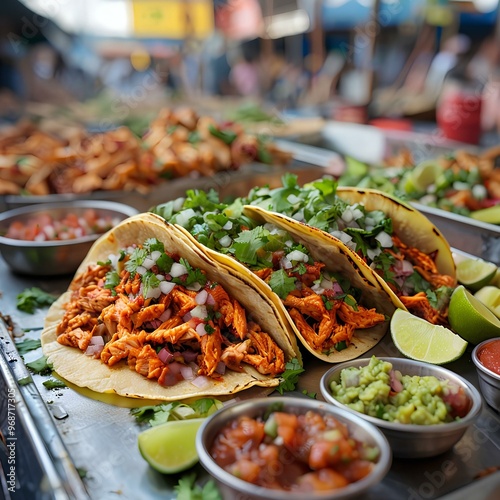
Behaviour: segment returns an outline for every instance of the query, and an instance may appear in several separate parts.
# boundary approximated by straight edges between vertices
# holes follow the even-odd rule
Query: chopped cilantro
[[[33,361],[25,364],[33,372],[41,375],[46,375],[51,373],[52,367],[48,364],[46,355],[41,357]]]
[[[143,248],[137,248],[131,253],[129,260],[125,264],[125,269],[130,272],[132,277],[134,277],[136,273],[138,267],[142,265],[148,253],[147,249]]]
[[[16,347],[20,355],[22,356],[28,352],[34,350],[38,349],[41,345],[41,341],[38,339],[25,339],[25,340],[18,342],[16,342]]]
[[[19,310],[29,313],[29,314],[33,314],[37,308],[46,306],[50,306],[56,299],[56,297],[44,291],[37,287],[31,287],[18,294],[16,298],[16,305]]]
[[[143,296],[145,297],[147,296],[149,291],[153,289],[155,289],[159,287],[160,281],[154,273],[150,271],[148,271],[142,275],[141,279],[143,286]]]
[[[174,490],[177,495],[176,500],[222,500],[222,496],[218,489],[214,480],[210,479],[202,486],[196,484],[196,472],[183,476],[179,479],[178,484],[174,486]]]
[[[211,124],[208,128],[210,133],[215,137],[219,138],[221,140],[226,144],[230,145],[236,138],[238,134],[234,132],[229,130],[221,130],[219,129],[215,126]]]
[[[147,422],[152,426],[158,425],[173,420],[178,420],[194,418],[203,418],[213,413],[222,407],[222,403],[218,400],[213,398],[201,398],[191,403],[173,402],[150,406],[145,406],[132,409],[131,412],[139,423],[143,423]]]
[[[269,232],[262,226],[258,226],[251,230],[243,231],[234,240],[233,246],[235,251],[235,258],[242,263],[250,265],[256,265],[258,261],[257,251],[263,247],[267,243]]]
[[[341,341],[337,343],[336,343],[334,347],[335,347],[335,350],[340,351],[341,351],[347,348],[347,344],[346,341]]]
[[[282,380],[278,386],[277,391],[281,394],[287,391],[291,391],[295,390],[297,384],[300,376],[305,370],[299,362],[297,358],[293,358],[292,360],[286,363],[284,372],[281,376]]]
[[[55,379],[51,379],[44,381],[43,384],[47,389],[55,389],[64,388],[67,386],[66,385],[63,381]]]
[[[104,288],[109,289],[110,289],[116,294],[114,290],[116,286],[120,283],[120,278],[118,272],[115,270],[106,273],[105,280]]]
[[[295,281],[295,277],[289,277],[285,270],[278,270],[273,273],[269,281],[269,285],[275,294],[276,293],[283,301],[287,297],[290,292],[296,289]]]

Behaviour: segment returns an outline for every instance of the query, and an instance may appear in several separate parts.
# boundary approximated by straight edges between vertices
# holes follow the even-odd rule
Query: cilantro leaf
[[[46,355],[41,357],[33,361],[25,364],[33,372],[41,375],[46,375],[51,373],[52,367],[48,364]]]
[[[277,390],[281,395],[286,391],[291,391],[295,390],[297,384],[300,376],[305,370],[296,358],[294,358],[290,361],[285,364],[285,370],[281,376],[282,380],[278,386]]]
[[[57,389],[64,388],[67,386],[66,385],[63,381],[55,379],[51,379],[44,381],[43,384],[47,389]]]
[[[281,269],[273,273],[269,281],[269,285],[275,294],[276,293],[283,301],[287,297],[290,292],[296,289],[295,278],[288,276],[285,270]]]
[[[222,500],[222,496],[218,489],[214,480],[212,479],[208,480],[202,487],[196,483],[196,473],[193,472],[185,475],[180,478],[177,485],[174,486],[174,490],[177,495],[177,500]]]
[[[18,294],[16,298],[16,307],[20,310],[28,313],[33,314],[37,308],[46,306],[50,306],[56,299],[56,297],[44,291],[37,287],[31,287]]]
[[[18,351],[21,356],[25,354],[30,351],[38,349],[41,345],[41,341],[37,339],[25,339],[25,340],[18,342],[16,342],[16,347]]]
[[[269,232],[262,226],[258,226],[251,230],[242,231],[237,238],[234,238],[233,247],[235,251],[235,258],[242,263],[250,265],[256,265],[258,260],[257,251],[263,247],[267,243],[268,239],[267,237]]]

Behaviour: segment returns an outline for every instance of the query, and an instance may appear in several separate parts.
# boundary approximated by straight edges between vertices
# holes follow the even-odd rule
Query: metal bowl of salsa
[[[500,337],[486,340],[476,346],[472,353],[472,359],[477,369],[480,390],[484,398],[489,405],[496,410],[500,412]]]
[[[482,407],[481,395],[473,385],[462,377],[443,367],[405,358],[378,358],[379,361],[391,363],[393,369],[389,372],[390,388],[389,394],[383,389],[372,390],[373,398],[369,398],[370,392],[361,393],[369,387],[367,381],[377,380],[377,371],[356,379],[355,374],[357,370],[369,366],[374,357],[358,359],[338,364],[325,373],[320,382],[320,389],[324,399],[334,406],[356,414],[379,428],[389,441],[394,456],[400,458],[423,458],[435,456],[448,451],[457,443],[479,415]],[[410,399],[405,402],[402,385],[398,386],[397,379],[401,384],[402,376],[417,377],[416,382],[430,376],[444,382],[451,389],[443,400],[444,405],[448,410],[450,418],[443,418],[442,412],[438,422],[433,418],[425,416],[419,421],[422,416],[421,408]],[[335,396],[332,391],[332,383],[352,391],[350,402],[346,402],[337,388]],[[391,412],[395,406],[402,409],[402,415],[419,410],[413,417],[409,415],[405,422],[397,412],[397,418],[391,418]],[[432,391],[428,394],[420,394],[416,388],[415,393],[433,409],[435,403],[430,398]],[[356,407],[358,401],[363,401],[363,411]],[[393,398],[401,391],[402,400]],[[341,372],[354,368],[354,372]]]
[[[10,268],[16,273],[33,276],[53,276],[74,273],[95,241],[103,234],[123,220],[137,213],[136,209],[125,204],[108,201],[80,200],[47,204],[38,204],[10,210],[0,214],[0,253]]]
[[[358,496],[381,481],[389,470],[392,460],[391,450],[385,437],[377,428],[355,415],[322,402],[306,398],[286,397],[273,397],[242,401],[228,405],[208,418],[197,432],[196,445],[201,464],[217,481],[224,498],[266,499],[270,500],[287,499],[291,500],[342,499]]]

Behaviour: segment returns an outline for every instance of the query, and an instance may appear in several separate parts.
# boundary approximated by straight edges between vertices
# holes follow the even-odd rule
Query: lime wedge
[[[138,446],[141,454],[151,467],[162,473],[169,474],[177,473],[186,470],[195,465],[198,461],[198,457],[195,444],[197,431],[205,419],[201,418],[191,419],[172,421],[151,428],[138,434]]]
[[[496,224],[500,224],[500,205],[495,205],[495,206],[475,211],[471,212],[470,215],[471,218],[487,223]]]
[[[457,263],[457,279],[459,283],[465,286],[474,292],[489,284],[495,276],[497,271],[497,266],[493,263],[478,259],[467,259]]]
[[[478,299],[490,309],[496,316],[500,318],[500,289],[495,286],[486,286],[475,292],[474,296]]]
[[[435,185],[437,180],[441,175],[443,171],[443,168],[433,160],[426,160],[426,161],[419,163],[411,172],[408,176],[405,186],[405,190],[408,192],[414,191],[421,192],[426,192],[429,186]]]
[[[448,318],[452,329],[467,341],[473,344],[478,344],[484,340],[494,337],[500,336],[500,321],[491,310],[483,304],[479,299],[475,297],[461,284],[454,291],[450,300]]]
[[[412,359],[439,365],[451,362],[461,357],[465,351],[467,346],[467,342],[450,330],[440,325],[434,325],[408,312],[401,309],[397,309],[392,316],[390,325],[391,335],[394,343],[400,352],[405,356]]]

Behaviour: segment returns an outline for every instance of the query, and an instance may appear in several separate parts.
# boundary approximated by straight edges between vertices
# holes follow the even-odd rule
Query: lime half
[[[439,365],[451,362],[461,357],[465,351],[467,346],[467,342],[450,330],[440,325],[434,325],[429,322],[401,309],[397,309],[391,319],[390,328],[393,341],[400,352],[405,356],[412,359]]]
[[[407,182],[405,185],[405,189],[407,193],[414,191],[423,193],[427,192],[428,187],[436,184],[437,179],[442,175],[443,168],[433,160],[426,160],[426,161],[419,163],[410,173],[407,178]]]
[[[497,205],[490,207],[471,212],[470,215],[471,218],[487,223],[496,224],[500,224],[500,205]]]
[[[198,457],[195,444],[197,431],[205,419],[201,418],[193,419],[171,421],[154,427],[142,432],[138,436],[138,446],[141,454],[151,467],[162,473],[169,474],[177,473],[186,470],[195,465],[198,461]]]
[[[473,344],[478,344],[484,340],[494,337],[500,336],[500,321],[491,310],[475,297],[462,285],[456,288],[453,293],[450,300],[448,317],[452,329],[467,341]]]
[[[496,274],[497,270],[497,266],[493,263],[478,259],[467,259],[457,263],[457,279],[459,283],[465,286],[474,292],[487,285],[492,281]]]
[[[486,286],[475,292],[474,296],[478,299],[490,309],[496,316],[500,318],[500,288],[493,286]]]

